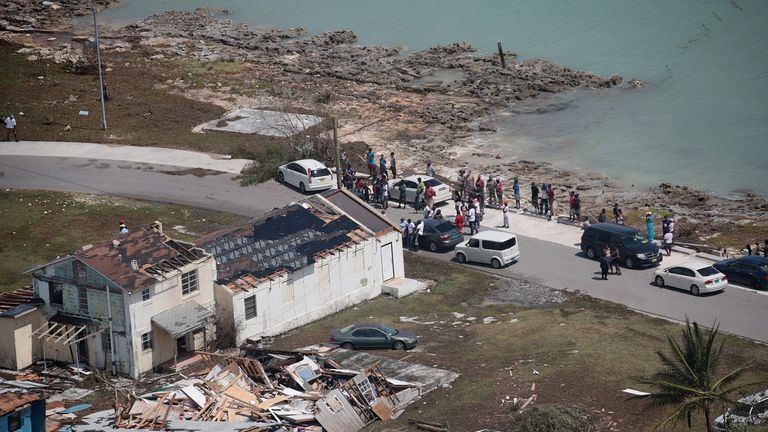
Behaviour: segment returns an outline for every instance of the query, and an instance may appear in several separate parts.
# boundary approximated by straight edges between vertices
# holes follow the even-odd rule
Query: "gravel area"
[[[510,304],[520,308],[542,307],[561,303],[565,301],[569,298],[569,294],[563,291],[553,289],[537,283],[522,279],[500,279],[494,286],[490,287],[488,294],[484,295],[482,301],[483,304]]]

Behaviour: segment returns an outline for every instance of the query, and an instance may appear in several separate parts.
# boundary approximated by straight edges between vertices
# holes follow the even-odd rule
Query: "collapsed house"
[[[28,271],[32,273],[34,294],[43,304],[36,310],[39,315],[35,328],[29,326],[14,336],[16,349],[28,350],[22,361],[16,361],[15,369],[22,368],[41,358],[99,368],[135,378],[165,362],[172,362],[189,352],[202,349],[214,336],[214,299],[212,286],[214,263],[211,255],[193,245],[173,240],[162,233],[162,224],[156,223],[150,227],[131,232],[94,246],[85,246],[78,252],[38,266]]]
[[[299,203],[277,209],[262,217],[209,234],[197,240],[196,245],[211,253],[216,260],[217,278],[214,287],[218,317],[229,322],[226,332],[235,334],[234,341],[238,346],[247,340],[279,334],[380,295],[385,281],[404,277],[401,232],[384,218],[377,219],[375,229],[370,229],[321,195],[315,195]],[[368,207],[358,200],[353,205]]]

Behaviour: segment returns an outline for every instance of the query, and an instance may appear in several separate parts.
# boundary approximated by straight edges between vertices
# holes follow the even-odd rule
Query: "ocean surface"
[[[362,44],[407,47],[410,51],[465,40],[485,52],[493,52],[499,40],[506,50],[516,51],[522,59],[540,58],[605,76],[617,75],[645,82],[642,88],[576,92],[540,100],[498,115],[499,132],[485,143],[505,149],[509,155],[552,161],[564,166],[605,173],[621,183],[641,188],[665,182],[693,185],[725,196],[749,190],[768,196],[768,0],[479,0],[219,0],[124,0],[120,6],[101,12],[99,20],[106,24],[126,24],[169,9],[191,10],[205,6],[230,10],[228,18],[255,26],[306,27],[313,33],[342,28],[353,29]]]

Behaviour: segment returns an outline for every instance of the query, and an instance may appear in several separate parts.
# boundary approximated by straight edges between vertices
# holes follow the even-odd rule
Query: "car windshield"
[[[639,233],[635,233],[633,236],[629,237],[625,237],[621,240],[624,245],[628,246],[636,244],[645,244],[649,243],[649,241],[643,234]]]
[[[731,414],[738,416],[748,417],[750,414],[751,409],[752,411],[752,405],[743,403],[738,403],[735,405],[729,410]]]
[[[445,221],[433,227],[438,231],[444,233],[456,229],[455,225],[447,221]]]
[[[350,325],[341,329],[340,330],[341,333],[345,334],[351,331],[355,326],[354,324],[352,325]]]
[[[311,176],[314,177],[323,177],[331,175],[331,174],[328,168],[320,168],[322,169],[317,169],[311,170]]]
[[[379,328],[390,336],[395,335],[399,332],[398,331],[390,327],[383,325],[382,324]]]
[[[702,276],[710,276],[718,274],[719,272],[718,270],[711,266],[707,266],[699,269],[696,271]]]
[[[442,183],[438,180],[434,179],[429,179],[424,182],[425,184],[425,186],[429,186],[436,187],[440,186],[444,183]]]

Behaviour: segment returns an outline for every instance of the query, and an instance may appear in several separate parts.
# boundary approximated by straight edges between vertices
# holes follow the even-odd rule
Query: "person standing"
[[[649,240],[652,242],[654,241],[654,219],[655,217],[651,211],[648,211],[645,215],[646,226]]]
[[[426,176],[433,177],[435,176],[436,172],[435,168],[431,160],[427,162],[427,166],[425,172]]]
[[[398,188],[398,208],[406,208],[407,188],[406,183],[404,180],[399,183]]]
[[[386,176],[387,170],[387,162],[384,154],[383,153],[380,155],[379,162],[379,171],[380,175]]]
[[[502,211],[503,213],[503,227],[505,228],[509,228],[509,205],[508,200],[504,200],[503,205]]]
[[[389,193],[389,187],[388,182],[384,181],[381,186],[382,202],[382,207],[385,212],[388,209]]]
[[[764,257],[767,257],[768,259],[768,240],[767,238],[764,242],[763,251]]]
[[[470,235],[474,235],[477,231],[476,224],[477,217],[477,213],[474,205],[470,205],[468,212],[467,220],[470,227]]]
[[[598,216],[598,222],[602,223],[606,222],[607,218],[606,209],[604,208],[602,208],[600,213]]]
[[[17,129],[17,123],[12,113],[6,118],[4,120],[6,131],[6,141],[10,141],[11,133],[17,143],[19,140],[17,134],[16,127]]]
[[[436,195],[436,191],[431,184],[430,185],[426,187],[426,189],[424,193],[425,194],[427,206],[431,208],[432,209],[434,209],[434,200]]]
[[[424,195],[426,188],[425,183],[423,182],[421,177],[417,177],[417,185],[416,196],[414,206],[416,210],[419,210],[423,204],[424,200]]]
[[[554,212],[555,200],[554,190],[551,183],[548,186],[547,193],[549,208],[550,220],[552,215],[553,216],[554,216]]]
[[[577,221],[576,215],[574,209],[575,196],[575,192],[570,190],[569,195],[569,221]]]
[[[664,246],[666,253],[667,251],[667,256],[671,256],[671,253],[673,245],[673,235],[672,231],[668,231],[668,232],[664,234]]]
[[[486,184],[486,192],[488,199],[488,206],[494,207],[493,206],[497,205],[496,194],[496,181],[493,177],[489,175]]]
[[[475,184],[475,193],[479,200],[480,210],[483,211],[485,206],[485,183],[482,178],[482,175],[478,174]]]
[[[616,219],[616,223],[619,225],[624,225],[625,223],[623,213],[621,209],[619,209],[618,214]]]
[[[369,176],[374,177],[376,173],[376,167],[374,159],[375,159],[375,154],[371,147],[368,147],[368,150],[366,156],[369,173]]]
[[[610,245],[611,257],[611,265],[613,268],[613,272],[618,275],[621,275],[620,262],[620,252],[618,248],[615,244]]]
[[[431,207],[428,205],[426,205],[423,210],[422,213],[423,219],[427,219],[431,217],[432,211]]]
[[[342,151],[340,157],[340,165],[343,170],[348,168],[351,169],[351,166],[349,166],[348,161],[348,157],[346,151]]]
[[[390,168],[392,175],[392,179],[398,178],[397,177],[397,173],[396,162],[395,153],[391,151],[390,156]]]
[[[601,256],[599,260],[600,264],[601,276],[602,280],[607,280],[608,273],[610,268],[610,259],[608,256],[604,255],[602,256]]]
[[[618,218],[621,211],[617,203],[614,203],[613,210],[614,221],[618,224]]]
[[[581,204],[580,197],[578,193],[577,192],[574,196],[574,211],[576,216],[576,220],[581,220]]]
[[[415,249],[417,252],[420,248],[420,244],[419,242],[422,235],[423,237],[424,229],[424,221],[420,220],[416,226],[415,243]]]
[[[521,201],[520,185],[518,179],[519,178],[514,178],[513,187],[513,191],[515,202],[516,202],[515,207],[516,209],[520,209],[520,199]],[[498,195],[501,196],[501,194]]]
[[[668,215],[665,215],[662,222],[662,231],[663,235],[664,235],[671,230],[670,229],[671,221]]]
[[[410,251],[413,247],[414,242],[414,238],[416,231],[416,226],[411,219],[407,219],[408,225],[408,240],[407,245]]]
[[[534,212],[539,212],[539,190],[535,183],[536,182],[531,182],[531,204],[532,202],[534,208]]]
[[[748,243],[743,250],[745,256],[750,256],[754,253],[752,253],[752,249],[749,243]]]
[[[540,203],[539,214],[547,214],[549,210],[548,205],[548,197],[547,195],[548,187],[547,183],[542,183],[542,186],[540,190]]]
[[[465,222],[465,219],[462,213],[459,211],[456,216],[454,221],[458,231],[461,234],[463,234],[463,230]]]
[[[433,215],[433,217],[434,219],[443,220],[444,218],[442,214],[441,209],[436,209]]]
[[[408,242],[407,237],[408,224],[403,217],[400,220],[399,226],[402,232],[402,237],[403,245],[407,246]]]

